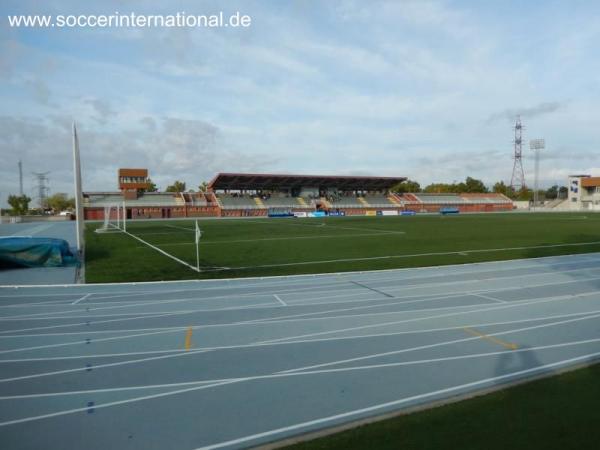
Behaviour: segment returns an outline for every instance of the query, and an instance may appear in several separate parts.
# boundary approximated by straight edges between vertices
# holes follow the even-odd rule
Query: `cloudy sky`
[[[0,6],[0,206],[5,206],[6,195],[18,192],[17,160],[23,160],[25,192],[34,196],[33,172],[49,171],[51,192],[69,192],[72,183],[70,125],[76,119],[79,129],[85,190],[115,190],[118,167],[147,167],[161,189],[177,178],[185,181],[191,189],[220,171],[393,175],[408,176],[422,183],[459,180],[469,175],[491,182],[511,180],[512,127],[516,114],[522,114],[526,139],[545,137],[547,144],[541,172],[545,183],[564,183],[568,172],[600,173],[600,2],[580,1],[317,1],[171,1],[167,7],[151,1],[103,2],[3,0]],[[220,12],[250,15],[250,28],[10,28],[8,14],[171,14],[206,15]],[[526,147],[525,171],[531,183],[532,160]]]

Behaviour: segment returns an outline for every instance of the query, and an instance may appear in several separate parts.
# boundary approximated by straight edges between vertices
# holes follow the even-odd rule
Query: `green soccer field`
[[[202,232],[200,244],[200,273],[162,254],[145,243],[150,244],[191,265],[196,266],[196,248],[194,242],[194,220],[147,221],[131,221],[126,225],[129,235],[121,232],[100,234],[93,231],[102,225],[89,223],[86,227],[86,282],[118,282],[261,276],[386,269],[480,262],[600,251],[600,214],[560,213],[506,213],[441,216],[435,215],[379,217],[354,217],[261,219],[206,219],[198,221]]]

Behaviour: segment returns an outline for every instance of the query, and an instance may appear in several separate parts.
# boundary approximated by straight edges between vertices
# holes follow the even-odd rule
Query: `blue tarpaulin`
[[[77,258],[71,251],[67,241],[61,239],[37,237],[0,237],[0,268],[5,267],[59,267],[77,264]]]

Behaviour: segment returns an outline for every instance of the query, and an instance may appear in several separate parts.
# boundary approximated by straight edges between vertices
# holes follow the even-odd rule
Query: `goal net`
[[[102,226],[96,229],[96,233],[105,233],[118,232],[125,231],[126,227],[126,216],[125,211],[123,206],[117,205],[108,205],[104,207],[104,218]]]

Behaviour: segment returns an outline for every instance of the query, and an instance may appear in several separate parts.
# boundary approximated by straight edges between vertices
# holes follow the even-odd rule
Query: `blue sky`
[[[235,171],[409,176],[424,185],[434,181],[449,182],[473,176],[490,183],[511,180],[512,126],[516,115],[521,113],[527,140],[544,136],[548,145],[542,163],[543,184],[564,183],[568,172],[600,173],[598,119],[600,111],[600,3],[585,1],[558,2],[376,1],[174,1],[167,6],[145,1],[113,2],[52,1],[40,7],[39,2],[4,0],[0,6],[0,206],[18,187],[17,160],[23,160],[26,193],[33,195],[33,172],[49,171],[51,192],[69,192],[72,180],[69,127],[73,119],[79,124],[85,190],[115,190],[117,167],[147,167],[161,188],[178,178],[193,188],[219,171]],[[226,14],[239,11],[252,17],[250,28],[50,29],[8,28],[8,14],[176,14],[215,14],[222,10]],[[533,164],[526,147],[525,171],[530,184]]]

